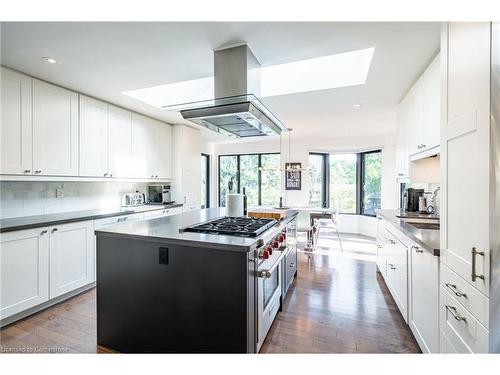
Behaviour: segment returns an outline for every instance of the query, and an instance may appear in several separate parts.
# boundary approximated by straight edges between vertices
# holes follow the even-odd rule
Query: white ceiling
[[[213,49],[245,41],[263,66],[294,61],[372,47],[375,51],[366,84],[357,86],[264,98],[264,102],[286,126],[294,129],[294,135],[335,136],[385,134],[394,131],[394,121],[384,120],[393,117],[394,108],[439,50],[440,23],[306,23],[280,23],[276,22],[254,23],[193,22],[189,23],[36,23],[3,23],[1,29],[1,61],[4,65],[46,80],[172,123],[183,123],[180,115],[159,110],[126,96],[122,92],[141,88],[211,76],[213,72]],[[44,56],[51,56],[62,62],[56,65],[50,65],[40,59]],[[216,141],[221,139],[214,133],[203,131],[207,140]],[[363,107],[356,109],[351,106],[356,103],[362,103]]]

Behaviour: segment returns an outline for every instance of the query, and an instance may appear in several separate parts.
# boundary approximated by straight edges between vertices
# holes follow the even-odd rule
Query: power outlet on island
[[[57,188],[56,191],[56,198],[63,198],[64,196],[64,192],[63,188]]]

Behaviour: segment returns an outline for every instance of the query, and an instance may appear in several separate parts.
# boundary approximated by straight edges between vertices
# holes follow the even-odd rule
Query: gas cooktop
[[[231,235],[249,237],[257,237],[276,224],[277,220],[273,219],[242,217],[221,217],[205,222],[187,227],[182,231],[189,232],[193,232],[215,234]]]

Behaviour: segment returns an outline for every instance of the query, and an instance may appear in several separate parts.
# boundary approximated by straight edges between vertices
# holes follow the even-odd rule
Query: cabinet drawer
[[[286,287],[288,288],[289,285],[292,281],[297,269],[297,252],[296,247],[293,247],[288,254],[287,254],[285,263]]]
[[[476,318],[477,318],[480,323],[486,327],[489,327],[489,299],[442,263],[441,266],[441,283],[442,287],[455,296],[455,299]]]
[[[112,217],[94,220],[94,226],[95,230],[101,229],[101,228],[109,226],[116,225],[123,223],[138,221],[143,220],[144,218],[144,213],[138,213],[134,214],[124,215]]]
[[[488,330],[480,324],[478,320],[459,303],[456,298],[445,289],[442,285],[440,288],[440,325],[447,339],[458,352],[463,353],[488,353]]]

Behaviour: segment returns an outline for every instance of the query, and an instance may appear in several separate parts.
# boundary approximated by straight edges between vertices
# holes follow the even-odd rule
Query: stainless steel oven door
[[[280,299],[282,291],[282,270],[281,265],[283,257],[287,252],[287,248],[282,251],[275,252],[272,258],[259,265],[258,275],[257,304],[257,314],[258,320],[257,324],[258,330],[257,353],[259,351],[278,311],[280,306]],[[271,265],[270,268],[266,266]]]

